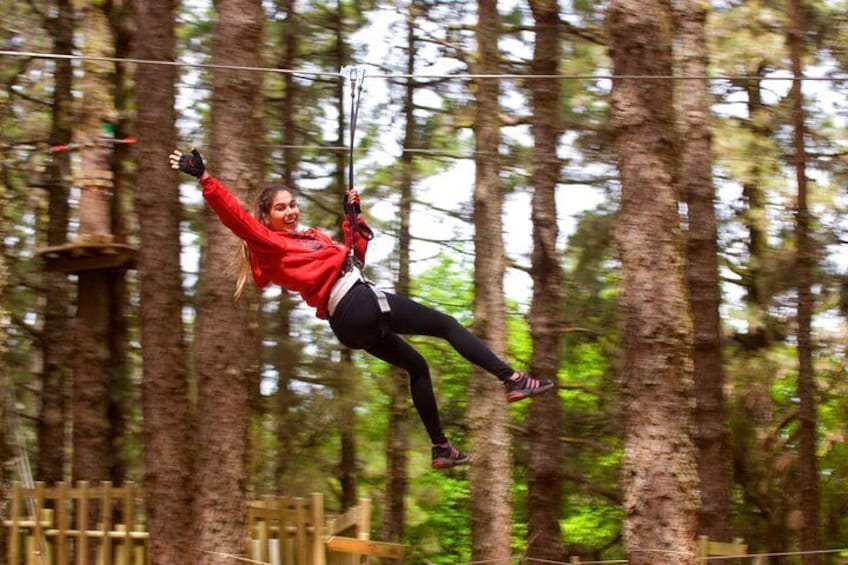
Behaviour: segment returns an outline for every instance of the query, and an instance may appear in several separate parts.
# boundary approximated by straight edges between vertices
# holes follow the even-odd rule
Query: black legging
[[[428,366],[423,356],[397,334],[440,337],[447,340],[464,358],[503,381],[510,377],[514,371],[494,354],[488,347],[450,316],[424,306],[410,299],[385,292],[391,311],[388,328],[384,330],[380,328],[380,313],[376,298],[370,288],[365,283],[357,283],[340,301],[330,321],[331,328],[342,344],[354,349],[363,349],[374,356],[409,373],[412,400],[433,444],[447,442],[442,429]]]

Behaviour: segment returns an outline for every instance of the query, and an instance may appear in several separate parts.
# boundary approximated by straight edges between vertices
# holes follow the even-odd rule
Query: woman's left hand
[[[354,189],[349,189],[346,193],[343,203],[344,211],[348,214],[353,213],[357,214],[361,213],[360,199],[358,191]]]
[[[347,201],[348,205],[354,206],[358,206],[361,204],[360,199],[359,193],[355,189],[351,189],[347,191]]]

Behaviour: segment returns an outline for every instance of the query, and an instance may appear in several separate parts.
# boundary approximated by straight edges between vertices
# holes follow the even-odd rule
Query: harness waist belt
[[[354,285],[359,281],[365,281],[364,277],[359,269],[354,266],[350,270],[339,277],[331,288],[328,303],[328,313],[332,316],[341,300]]]
[[[376,287],[372,282],[367,279],[357,267],[352,266],[350,270],[340,276],[331,288],[328,303],[328,310],[330,317],[334,314],[337,307],[342,299],[358,281],[364,281],[375,297],[381,314],[380,319],[380,327],[384,330],[388,327],[391,310],[388,300],[384,292]]]

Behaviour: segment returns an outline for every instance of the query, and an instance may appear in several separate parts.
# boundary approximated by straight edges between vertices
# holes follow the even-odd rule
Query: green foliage
[[[410,493],[415,501],[415,505],[409,508],[409,523],[407,535],[410,552],[407,558],[412,564],[426,561],[440,565],[452,565],[470,561],[470,544],[471,534],[469,514],[469,491],[467,478],[460,475],[461,470],[449,475],[442,472],[432,471],[424,475],[411,486]]]
[[[590,501],[581,502],[579,497],[575,497],[567,507],[567,510],[560,522],[565,541],[570,545],[575,545],[584,548],[600,548],[607,547],[621,535],[620,525],[624,518],[624,512],[620,507],[597,504]]]
[[[710,81],[715,100],[712,136],[720,201],[720,262],[723,268],[726,404],[734,467],[734,530],[755,548],[780,538],[795,543],[785,519],[797,505],[797,351],[794,336],[794,180],[788,98],[782,83],[735,79]],[[561,528],[566,545],[581,552],[620,556],[621,512],[622,412],[616,380],[621,346],[617,328],[620,275],[614,244],[617,179],[612,166],[608,117],[609,80],[563,79],[560,100],[563,124],[561,188],[571,197],[585,185],[608,189],[608,202],[580,214],[561,257],[566,291],[561,309],[565,322],[559,378],[565,417],[561,434],[565,455]],[[389,381],[387,365],[364,354],[354,354],[354,389],[339,393],[338,346],[324,323],[303,307],[294,313],[290,340],[277,334],[278,311],[266,304],[263,313],[265,373],[273,383],[281,363],[270,358],[281,343],[302,352],[286,391],[266,390],[251,424],[251,487],[258,495],[277,490],[300,495],[319,490],[335,505],[341,401],[355,403],[361,494],[375,500],[374,521],[379,524],[384,483]],[[43,243],[47,192],[41,188],[50,156],[45,147],[50,127],[51,61],[35,58],[4,58],[0,70],[0,177],[7,199],[0,210],[8,281],[2,300],[11,317],[5,333],[4,371],[27,415],[37,415],[38,328],[42,318],[37,250]],[[263,88],[268,180],[276,183],[293,155],[295,183],[308,204],[304,223],[335,230],[346,156],[327,147],[346,143],[336,115],[345,111],[334,79],[296,76],[297,99],[286,106],[284,74],[268,73]],[[844,333],[847,297],[837,311],[837,295],[848,295],[843,265],[833,261],[815,273],[817,308],[823,322],[815,331],[823,547],[839,547],[848,536],[848,473]],[[298,38],[294,67],[335,73],[341,64],[369,61],[392,73],[403,68],[406,54],[400,31],[384,38],[353,38],[387,4],[373,1],[309,2],[299,3],[297,21],[287,21],[277,2],[266,3],[265,57],[271,67],[283,59],[287,32]],[[409,562],[460,563],[470,560],[469,494],[465,471],[431,472],[428,441],[414,412],[410,423]],[[715,75],[760,75],[786,69],[785,3],[764,1],[712,2],[709,16],[710,72]],[[845,127],[838,80],[828,92],[820,85],[809,88],[807,137],[816,242],[824,254],[845,242]],[[474,93],[465,80],[447,80],[416,84],[414,183],[420,184],[452,168],[455,156],[473,154]],[[366,205],[397,198],[400,97],[405,83],[383,80],[359,118],[356,174]],[[467,71],[474,54],[473,3],[417,2],[418,69]],[[582,76],[607,76],[610,66],[603,31],[605,2],[577,0],[562,10],[563,40],[559,73]],[[412,296],[471,325],[474,267],[471,257],[446,246],[431,268],[414,279]],[[410,340],[428,360],[447,432],[463,447],[471,367],[444,342],[426,337]],[[848,70],[846,2],[805,2],[806,66],[823,72]],[[210,64],[216,15],[212,1],[183,3],[178,13],[179,60]],[[0,41],[10,49],[35,52],[50,51],[50,35],[36,9],[44,3],[4,1]],[[212,70],[184,68],[180,80],[188,99],[180,124],[183,141],[202,144]],[[532,155],[528,141],[517,134],[503,141],[502,179],[505,190],[526,190]],[[517,441],[512,549],[520,555],[527,545],[526,453]],[[532,351],[531,335],[522,316],[510,315],[507,321],[509,357],[518,367],[528,364]],[[526,85],[504,85],[504,119],[523,128],[528,110]],[[281,479],[277,476],[279,395],[289,395],[287,468]],[[195,200],[185,206],[187,242],[201,238],[204,207]],[[527,6],[515,4],[503,17],[506,28],[528,24]],[[752,227],[767,234],[762,256],[752,255]],[[371,61],[368,46],[390,41],[385,61]],[[523,403],[510,408],[513,423],[521,426],[529,408]],[[510,34],[511,45],[532,47],[531,32]],[[526,68],[518,50],[506,54],[511,67]],[[293,137],[284,137],[283,121],[293,117]],[[374,227],[391,235],[397,219]],[[757,192],[765,204],[755,209],[749,200]],[[138,444],[128,446],[132,459],[141,460]],[[133,357],[134,383],[140,382],[140,367]],[[285,138],[300,147],[280,148]]]

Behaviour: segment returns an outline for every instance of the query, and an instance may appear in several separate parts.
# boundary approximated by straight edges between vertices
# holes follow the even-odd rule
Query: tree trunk
[[[532,177],[533,193],[532,205],[533,241],[531,276],[533,280],[533,295],[529,317],[533,346],[530,371],[535,377],[551,379],[556,383],[560,359],[559,341],[563,322],[560,313],[562,283],[557,248],[558,232],[555,193],[561,163],[557,156],[557,144],[560,133],[559,104],[560,80],[535,80],[530,82],[533,108],[532,129],[534,140]],[[528,425],[530,431],[530,459],[528,473],[529,557],[541,560],[560,561],[565,559],[560,523],[562,498],[562,450],[560,440],[563,407],[558,394],[547,394],[535,399],[530,406]],[[536,24],[533,74],[556,75],[561,57],[559,34],[559,8],[557,0],[531,0],[530,4]]]
[[[352,353],[350,349],[344,349],[341,353],[340,369],[342,370],[338,391],[338,404],[340,412],[339,420],[340,442],[339,479],[341,487],[341,507],[343,511],[354,507],[358,502],[357,489],[358,468],[357,457],[357,444],[355,431],[356,417],[355,411],[357,394],[357,384],[354,377],[355,370],[352,359]]]
[[[3,391],[0,400],[0,500],[7,500],[7,485],[11,484],[7,471],[8,466],[6,462],[12,459],[11,441],[7,434],[9,418],[8,410],[13,408],[9,399],[11,391],[11,384],[7,372],[7,355],[8,347],[7,343],[9,316],[6,303],[6,291],[8,274],[6,267],[6,222],[0,222],[0,390]],[[0,209],[6,209],[7,201],[7,190],[5,182],[0,181]],[[0,539],[0,555],[7,555],[7,541],[9,536],[3,535]],[[0,146],[0,163],[5,162],[5,151]]]
[[[194,502],[196,557],[197,564],[230,563],[231,559],[218,554],[241,555],[244,550],[244,511],[246,500],[249,403],[249,362],[255,351],[248,333],[248,306],[246,298],[233,302],[234,280],[228,269],[233,257],[240,250],[240,243],[206,207],[205,242],[200,265],[200,286],[197,298],[197,334],[195,352],[199,386],[197,418],[196,496]],[[262,179],[263,159],[257,148],[262,137],[258,119],[262,76],[255,72],[217,69],[212,80],[210,163],[214,163],[214,174],[239,195],[243,203],[250,203]],[[260,65],[261,35],[263,16],[259,0],[218,0],[215,4],[219,23],[214,30],[213,59],[214,64],[251,67]]]
[[[343,349],[338,367],[339,375],[339,398],[340,452],[339,477],[341,488],[341,503],[343,511],[357,504],[357,451],[356,436],[353,432],[356,419],[354,399],[356,395],[357,383],[350,350]],[[341,0],[337,0],[334,18],[335,49],[336,67],[341,68],[350,64],[350,48],[345,40],[344,12]],[[344,81],[339,80],[336,87],[337,113],[336,121],[337,133],[336,146],[348,146],[345,131],[354,125],[346,123],[347,117],[345,110],[345,105],[351,93],[345,91]],[[335,156],[334,184],[330,188],[338,192],[333,197],[337,203],[349,187],[346,175],[346,159],[354,159],[354,155],[340,152]]]
[[[285,87],[284,92],[284,103],[282,109],[282,139],[284,147],[283,152],[283,167],[282,176],[284,186],[295,188],[294,173],[298,163],[298,153],[293,147],[297,142],[297,126],[294,118],[296,113],[289,110],[295,106],[298,96],[298,86],[293,73],[286,73],[283,78]],[[286,13],[286,23],[282,40],[284,47],[284,52],[280,63],[282,69],[295,69],[298,59],[299,39],[299,21],[295,0],[282,0],[280,8]]]
[[[187,364],[182,317],[183,306],[180,237],[181,207],[176,179],[165,158],[176,145],[175,87],[177,75],[173,66],[139,65],[136,75],[136,83],[147,86],[138,90],[138,190],[136,194],[141,242],[138,258],[138,274],[140,290],[140,325],[143,369],[142,396],[146,509],[148,513],[148,527],[151,533],[150,556],[153,564],[178,563],[191,554],[192,530],[190,469],[192,452],[189,441],[190,419],[187,379]],[[176,40],[174,25],[177,2],[154,6],[143,0],[137,0],[137,58],[166,61],[175,60]]]
[[[719,306],[720,302],[716,216],[714,207],[715,189],[712,180],[712,143],[710,131],[710,101],[709,84],[705,79],[679,81],[678,97],[681,112],[678,126],[682,135],[681,184],[688,211],[687,276],[694,330],[693,360],[696,401],[694,440],[698,450],[698,465],[701,490],[701,511],[699,515],[699,534],[718,541],[730,541],[733,533],[731,515],[732,454],[729,448],[724,397],[724,379]],[[682,0],[676,13],[676,24],[681,75],[699,77],[707,76],[708,59],[705,27],[707,12],[705,5],[697,0]]]
[[[134,387],[130,377],[128,346],[130,339],[127,313],[129,305],[126,271],[120,268],[110,272],[108,276],[112,303],[109,336],[110,364],[110,398],[109,411],[111,442],[114,455],[109,479],[115,484],[123,484],[129,465],[127,447],[128,422],[134,402]],[[113,196],[110,202],[110,216],[111,232],[115,242],[127,243],[129,230],[127,218],[129,212],[133,178],[131,163],[130,144],[114,143],[110,148]],[[125,62],[117,62],[112,79],[116,117],[112,122],[116,141],[128,136],[128,116],[132,114],[133,104],[133,82]],[[115,41],[115,58],[131,57],[130,46],[133,40],[135,20],[131,2],[109,2],[106,6],[112,32]]]
[[[294,405],[295,394],[288,386],[296,376],[296,368],[300,360],[299,346],[293,340],[291,329],[291,319],[294,303],[290,294],[283,290],[278,301],[278,311],[275,317],[277,345],[275,364],[278,376],[275,419],[276,423],[277,453],[274,476],[278,493],[296,495],[287,488],[286,481],[292,462],[291,451],[294,444],[292,430],[296,428],[291,410]],[[295,113],[291,110],[298,102],[299,89],[292,73],[286,73],[283,78],[285,87],[280,110],[282,126],[283,160],[282,178],[284,186],[297,190],[295,175],[299,157],[294,147],[297,143],[298,135]],[[286,13],[286,20],[281,41],[284,48],[280,61],[280,68],[290,69],[297,67],[299,43],[298,17],[295,0],[281,0],[278,8]]]
[[[802,552],[809,552],[802,555],[802,565],[818,565],[821,555],[812,553],[819,548],[819,487],[817,453],[817,404],[814,378],[811,330],[814,297],[812,291],[815,258],[810,235],[810,214],[808,206],[808,190],[806,174],[805,118],[801,80],[794,80],[791,90],[796,178],[798,189],[796,219],[797,270],[798,276],[797,335],[799,365],[797,383],[797,392],[800,403],[799,412],[800,426],[799,437],[800,507],[802,518],[800,538]],[[789,42],[793,76],[800,77],[804,74],[801,61],[803,46],[802,9],[800,0],[791,0]]]
[[[102,271],[85,271],[79,274],[78,309],[75,324],[76,353],[74,361],[73,419],[73,480],[97,481],[110,480],[113,457],[108,409],[110,398],[109,386],[110,382],[109,368],[110,357],[108,336],[111,306],[109,281]]]
[[[87,270],[78,274],[78,306],[75,328],[76,351],[74,363],[73,410],[73,479],[94,481],[109,480],[115,458],[111,443],[111,427],[109,418],[111,353],[109,343],[113,307],[109,273],[101,270]],[[90,58],[83,63],[82,96],[82,114],[80,118],[79,140],[82,144],[81,163],[78,243],[103,243],[112,241],[110,210],[112,175],[109,145],[102,141],[104,121],[114,112],[111,77],[115,64]],[[108,57],[113,55],[113,41],[106,15],[101,7],[89,1],[83,8],[85,32],[83,54],[90,57]]]
[[[625,544],[630,564],[649,565],[660,562],[671,564],[695,564],[698,502],[698,477],[689,419],[693,405],[691,353],[692,328],[685,282],[683,241],[677,207],[678,191],[675,182],[676,154],[671,80],[614,78],[611,96],[611,114],[622,185],[621,205],[616,233],[623,267],[623,285],[621,303],[624,350],[623,379],[625,439],[624,478]],[[608,17],[614,76],[671,76],[671,13],[669,3],[658,0],[614,0],[610,5]]]
[[[732,407],[744,423],[743,432],[734,436],[734,480],[741,485],[748,500],[756,500],[765,521],[765,546],[772,552],[788,551],[790,545],[787,515],[791,501],[784,487],[785,482],[776,478],[772,472],[779,450],[768,438],[776,424],[772,395],[774,376],[769,363],[763,371],[755,369],[738,382],[738,391],[734,393],[736,405]],[[741,346],[746,366],[756,368],[767,358],[766,353],[780,340],[779,325],[771,311],[775,292],[774,253],[769,244],[770,225],[767,190],[774,170],[765,160],[756,160],[749,166],[743,186],[744,207],[742,221],[748,232],[747,247],[748,257],[741,281],[745,291],[744,301],[747,311],[747,330],[734,337]],[[757,78],[745,82],[748,120],[743,122],[746,135],[755,140],[749,150],[757,151],[763,142],[773,136],[778,125],[771,107],[762,98],[768,94],[768,82]],[[754,61],[747,75],[762,77],[769,71],[765,61]],[[759,497],[764,485],[777,496]],[[752,434],[751,429],[759,431]]]
[[[472,373],[470,402],[468,418],[471,432],[472,454],[469,473],[471,502],[472,561],[509,561],[512,502],[511,491],[511,445],[508,427],[508,413],[503,390],[491,376],[476,367]],[[502,358],[505,353],[505,309],[503,287],[505,264],[502,234],[502,195],[499,182],[498,150],[500,141],[498,94],[498,81],[483,79],[476,82],[477,102],[475,122],[476,170],[474,195],[475,267],[474,332]],[[478,43],[478,65],[474,72],[481,74],[494,74],[500,71],[498,46],[500,20],[495,0],[479,0],[476,35]]]
[[[387,541],[402,542],[405,530],[406,514],[405,498],[407,493],[409,479],[407,466],[409,441],[408,430],[410,408],[408,376],[400,369],[391,367],[392,378],[387,445],[387,468],[384,516],[382,526],[382,538]],[[406,150],[401,154],[398,242],[398,273],[394,291],[399,295],[408,296],[410,292],[410,222],[414,176],[414,155]],[[407,79],[404,92],[403,107],[405,130],[403,143],[405,148],[413,148],[416,137],[416,124],[414,112],[415,85],[413,79]],[[415,72],[417,54],[416,35],[416,6],[411,2],[407,8],[406,74],[411,75]],[[399,564],[398,560],[383,560],[386,565]]]
[[[296,415],[291,410],[294,405],[295,393],[289,386],[296,376],[296,367],[300,361],[299,348],[292,342],[291,317],[294,306],[291,296],[284,290],[278,301],[278,310],[275,317],[277,342],[275,365],[278,375],[275,420],[276,424],[277,454],[274,473],[277,493],[298,496],[304,494],[291,492],[286,482],[290,472],[297,473],[297,467],[292,468],[292,450],[294,445],[292,430],[297,428]]]
[[[747,352],[754,353],[769,347],[774,342],[774,325],[769,312],[773,291],[769,267],[770,263],[768,238],[769,228],[766,191],[772,168],[762,163],[756,162],[752,163],[743,183],[743,195],[746,205],[742,218],[749,234],[747,244],[749,257],[747,270],[742,280],[745,291],[745,303],[753,312],[749,317],[747,334],[743,338],[742,345]],[[770,115],[772,110],[762,100],[763,81],[751,80],[746,82],[748,120],[744,124],[754,139],[766,139],[773,134]],[[763,392],[753,409],[753,416],[763,422],[771,419],[771,408],[767,390],[771,383],[764,383],[761,388]],[[767,69],[762,65],[756,69],[745,74],[763,76]]]
[[[66,390],[68,383],[67,361],[69,348],[68,337],[68,307],[72,296],[67,274],[46,272],[44,324],[42,346],[44,365],[41,387],[41,403],[39,408],[37,476],[48,485],[63,480],[66,445]],[[49,189],[47,246],[58,246],[67,242],[69,212],[68,201],[69,191],[68,180],[71,176],[71,161],[69,151],[53,152],[49,165]],[[66,145],[72,141],[72,71],[71,60],[55,60],[53,99],[51,113],[51,144]],[[50,28],[56,54],[71,54],[73,46],[73,9],[69,0],[61,0],[56,4],[56,17],[52,20]]]

